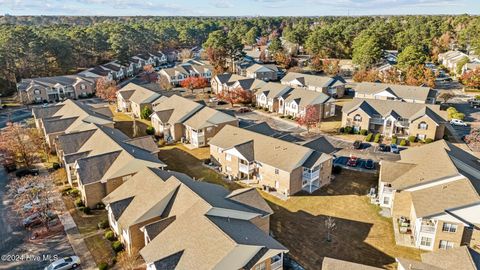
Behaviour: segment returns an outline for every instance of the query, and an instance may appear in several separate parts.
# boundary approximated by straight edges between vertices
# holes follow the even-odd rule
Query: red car
[[[351,167],[355,167],[357,166],[358,158],[354,156],[351,156],[348,160],[346,165]]]

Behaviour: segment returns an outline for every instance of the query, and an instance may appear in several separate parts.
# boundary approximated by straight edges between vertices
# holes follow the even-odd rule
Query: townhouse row
[[[158,148],[151,137],[130,138],[115,128],[107,107],[98,105],[94,107],[72,100],[67,100],[59,104],[47,107],[33,107],[33,113],[37,127],[44,132],[47,142],[56,152],[66,170],[69,183],[80,190],[81,196],[86,206],[93,208],[98,207],[103,203],[106,207],[110,226],[125,246],[128,252],[139,252],[149,269],[223,269],[227,268],[244,269],[283,269],[283,254],[289,251],[269,235],[270,216],[273,212],[257,191],[251,188],[241,189],[230,192],[220,186],[197,181],[184,174],[165,170],[166,165],[158,158]]]

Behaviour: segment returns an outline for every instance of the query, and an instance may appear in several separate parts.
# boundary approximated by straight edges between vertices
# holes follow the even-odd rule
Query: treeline
[[[263,42],[281,37],[304,48],[307,52],[323,58],[353,58],[356,63],[368,67],[378,61],[382,49],[403,49],[410,46],[415,54],[419,53],[426,59],[434,59],[438,53],[454,47],[464,50],[480,50],[480,17],[463,15],[461,16],[403,16],[381,17],[321,17],[317,18],[267,17],[238,18],[210,17],[197,18],[191,17],[84,17],[54,16],[25,16],[21,17],[5,16],[0,18],[0,91],[14,91],[16,82],[23,78],[67,74],[114,59],[125,61],[134,54],[150,51],[202,45],[207,41],[210,33],[214,33],[207,44],[215,44],[215,38],[233,38],[245,45],[252,45],[259,38]],[[218,30],[226,33],[222,36]]]

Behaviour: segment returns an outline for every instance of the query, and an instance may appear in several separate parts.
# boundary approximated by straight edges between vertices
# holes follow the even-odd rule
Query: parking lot
[[[31,110],[27,108],[23,108],[17,110],[0,113],[0,128],[4,128],[9,121],[16,122],[20,122],[31,117],[32,116],[31,111]]]

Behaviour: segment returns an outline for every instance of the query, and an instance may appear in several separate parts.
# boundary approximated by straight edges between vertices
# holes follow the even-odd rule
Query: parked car
[[[21,169],[16,172],[16,177],[19,178],[29,175],[34,176],[39,175],[39,170],[37,169],[23,168],[25,169]]]
[[[468,124],[463,121],[459,119],[452,119],[450,122],[451,125],[458,126],[468,126],[466,125]]]
[[[362,141],[358,140],[356,140],[353,144],[354,149],[360,149],[362,146]]]
[[[17,167],[14,161],[10,161],[6,160],[7,161],[4,161],[3,167],[5,168],[6,172],[12,172],[16,170],[17,168]]]
[[[399,153],[399,149],[397,145],[395,144],[391,144],[390,147],[390,152],[398,154]]]
[[[390,152],[390,147],[389,145],[381,144],[379,146],[379,150],[383,152]]]
[[[217,103],[217,105],[224,105],[229,104],[225,101],[219,100]]]
[[[211,98],[209,100],[210,103],[214,103],[218,101],[219,100],[215,97]]]
[[[364,166],[365,168],[371,170],[369,169],[374,169],[375,165],[374,167],[374,161],[370,159],[369,159],[365,162]]]
[[[356,167],[358,162],[358,158],[354,156],[351,156],[348,160],[346,165],[352,167]]]
[[[238,112],[240,113],[244,113],[251,112],[251,109],[247,107],[241,107]]]
[[[48,266],[43,269],[45,270],[56,270],[73,269],[77,268],[80,264],[80,258],[77,256],[68,256],[70,257],[65,257],[57,260],[52,263]]]

